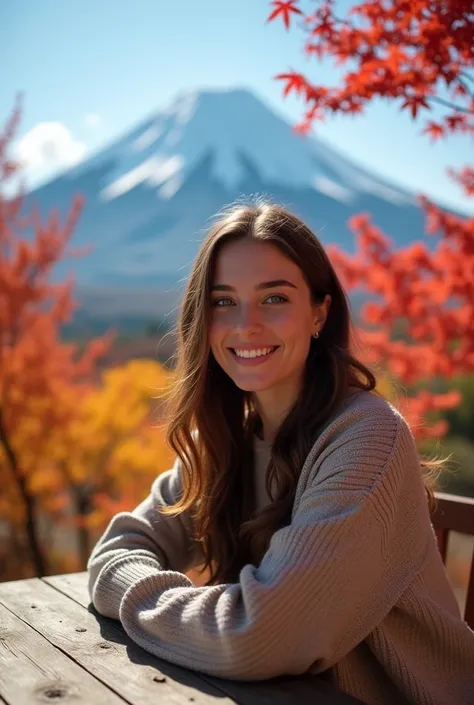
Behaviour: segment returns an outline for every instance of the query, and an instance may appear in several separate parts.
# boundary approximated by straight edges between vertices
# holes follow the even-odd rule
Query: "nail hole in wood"
[[[59,688],[53,688],[55,689],[50,689],[45,691],[44,694],[50,700],[62,698],[63,696],[67,694],[67,691],[63,689]]]

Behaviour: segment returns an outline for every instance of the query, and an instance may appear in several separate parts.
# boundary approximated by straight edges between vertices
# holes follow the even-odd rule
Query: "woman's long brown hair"
[[[260,199],[248,205],[234,205],[221,215],[203,241],[188,280],[177,324],[177,345],[175,377],[167,402],[167,441],[180,458],[183,493],[177,503],[159,511],[172,516],[188,510],[193,518],[196,539],[204,557],[203,570],[208,570],[208,585],[236,581],[243,564],[260,562],[274,532],[289,523],[299,475],[304,462],[322,427],[336,412],[351,386],[378,394],[375,375],[351,353],[354,336],[347,296],[322,245],[312,231],[295,215],[283,208]],[[216,362],[209,345],[210,295],[218,252],[223,245],[242,238],[248,238],[273,245],[300,267],[310,290],[313,302],[323,302],[325,294],[330,294],[332,299],[326,323],[318,339],[312,339],[300,396],[280,426],[273,442],[266,480],[269,495],[274,477],[276,488],[270,504],[258,512],[254,511],[252,471],[254,463],[252,437],[261,431],[261,422],[249,392],[240,390]],[[421,461],[421,466],[432,474],[440,461]],[[425,485],[431,504],[433,500],[432,480],[426,479]]]

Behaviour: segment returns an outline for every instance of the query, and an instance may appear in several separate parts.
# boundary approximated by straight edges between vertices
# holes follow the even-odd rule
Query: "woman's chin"
[[[236,386],[243,391],[252,392],[260,392],[265,390],[274,385],[268,380],[255,380],[245,379],[234,377],[233,380]]]

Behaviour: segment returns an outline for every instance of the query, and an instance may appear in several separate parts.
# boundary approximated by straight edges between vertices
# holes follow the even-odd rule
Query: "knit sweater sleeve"
[[[191,540],[192,526],[188,513],[184,512],[174,517],[164,515],[159,512],[160,507],[172,505],[180,498],[182,490],[180,470],[180,462],[179,457],[171,469],[159,475],[153,483],[149,494],[132,512],[120,512],[114,516],[92,551],[87,564],[89,593],[93,604],[100,613],[110,618],[119,619],[119,609],[122,598],[128,588],[143,577],[156,575],[164,570],[185,571],[198,562],[198,546]]]
[[[177,571],[166,571],[144,576],[128,588],[120,604],[120,616],[124,629],[136,643],[157,656],[182,666],[223,678],[257,680],[287,674],[300,674],[310,669],[314,673],[326,670],[362,641],[384,618],[416,575],[426,548],[426,531],[422,527],[429,524],[418,458],[412,434],[404,419],[387,405],[377,409],[376,418],[365,409],[356,410],[341,423],[315,458],[310,452],[305,488],[295,505],[290,525],[276,531],[259,566],[245,565],[241,570],[238,583],[196,587]]]

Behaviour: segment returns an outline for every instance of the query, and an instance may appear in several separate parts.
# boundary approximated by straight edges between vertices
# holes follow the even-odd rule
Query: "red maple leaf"
[[[431,121],[427,123],[427,127],[423,131],[424,134],[428,134],[432,139],[434,141],[444,136],[445,130],[441,124]]]
[[[303,75],[295,72],[291,72],[286,74],[280,74],[275,77],[278,80],[283,80],[287,82],[287,83],[284,89],[284,96],[286,96],[293,90],[297,93],[301,93],[305,89],[306,85],[306,81]]]
[[[275,8],[266,21],[269,22],[275,19],[280,15],[282,15],[284,24],[288,30],[290,25],[290,21],[291,13],[303,15],[302,11],[295,5],[298,0],[288,0],[286,1],[276,0],[271,3]]]
[[[409,107],[413,118],[417,118],[416,117],[418,110],[422,107],[430,110],[430,107],[426,100],[423,96],[408,96],[405,100],[401,107],[403,109]]]

